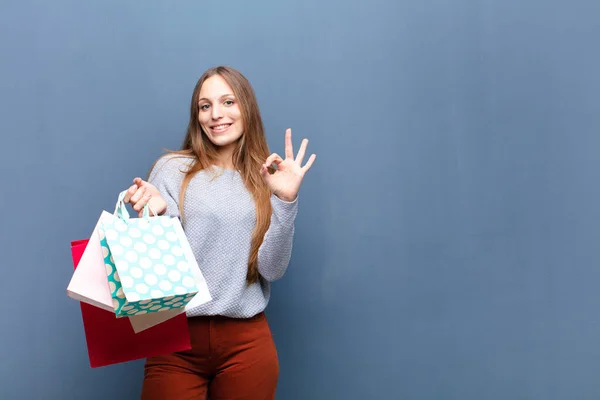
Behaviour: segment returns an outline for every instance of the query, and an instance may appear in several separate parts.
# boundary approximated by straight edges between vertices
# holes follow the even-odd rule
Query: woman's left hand
[[[285,159],[282,159],[278,154],[274,153],[269,156],[261,168],[261,174],[265,182],[276,196],[282,200],[290,202],[295,201],[304,176],[316,159],[316,155],[312,154],[304,166],[302,164],[308,143],[308,139],[303,139],[299,151],[294,159],[291,129],[287,129],[285,137]],[[274,163],[278,169],[272,174],[269,173],[268,168]]]

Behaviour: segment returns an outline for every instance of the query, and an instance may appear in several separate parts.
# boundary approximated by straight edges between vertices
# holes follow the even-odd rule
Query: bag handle
[[[128,220],[130,217],[129,213],[126,208],[126,206],[124,202],[124,198],[126,194],[127,190],[120,192],[115,208],[114,215],[123,220]],[[157,214],[151,206],[147,202],[143,209],[143,213],[142,218],[149,219],[150,215],[150,212],[152,212],[153,216],[157,216]]]

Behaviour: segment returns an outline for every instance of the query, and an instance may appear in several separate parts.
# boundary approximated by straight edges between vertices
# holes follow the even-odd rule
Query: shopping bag
[[[150,327],[160,323],[174,316],[178,313],[188,311],[205,303],[212,300],[206,281],[198,265],[192,250],[178,218],[172,218],[172,223],[182,248],[187,261],[194,276],[198,292],[186,306],[184,310],[178,309],[173,310],[128,317],[135,332],[139,332]]]
[[[114,316],[114,308],[106,274],[105,266],[103,260],[100,250],[100,242],[93,239],[98,239],[97,235],[92,235],[91,239],[76,240],[71,242],[71,251],[73,251],[82,244],[86,245],[82,255],[77,265],[67,291],[69,297],[105,310],[109,312]],[[135,333],[137,333],[157,325],[186,311],[185,309],[173,309],[173,310],[156,313],[129,316],[128,318]],[[100,263],[96,262],[98,258],[87,256],[96,252],[96,246],[100,256]],[[198,293],[201,297],[203,293]],[[83,273],[78,273],[82,271],[86,271]]]
[[[173,309],[183,309],[199,291],[195,276],[191,269],[183,249],[181,239],[173,225],[173,218],[166,216],[149,217],[149,206],[144,206],[142,218],[130,218],[123,199],[127,191],[123,191],[119,195],[113,216],[102,218],[99,230],[100,241],[110,290],[113,301],[115,315],[119,317],[166,311]]]
[[[151,327],[137,334],[133,330],[128,318],[116,318],[114,311],[108,311],[83,302],[80,304],[90,366],[94,368],[177,352],[189,350],[191,346],[186,315],[181,313],[160,324]],[[89,240],[81,240],[72,243],[71,251],[75,269],[76,271]],[[139,317],[146,317],[149,315],[143,315]]]
[[[81,243],[87,243],[83,254],[73,274],[67,289],[68,297],[100,308],[114,313],[114,306],[113,299],[107,276],[107,268],[113,268],[113,264],[106,267],[100,242],[99,227],[103,219],[112,219],[115,215],[103,210],[89,239],[71,241],[71,247],[76,246]],[[198,292],[188,304],[183,308],[145,314],[128,316],[133,330],[137,333],[163,322],[181,313],[210,301],[211,297],[204,277],[198,266],[192,250],[178,218],[172,218],[172,223],[186,259],[195,278]]]
[[[102,252],[98,230],[102,218],[111,217],[110,213],[103,211],[89,239],[81,241],[73,241],[70,246],[76,246],[83,242],[87,243],[85,250],[78,262],[78,267],[74,272],[67,287],[67,296],[71,298],[100,308],[109,311],[114,311],[113,301],[109,287],[104,259]]]
[[[67,288],[67,296],[74,299],[114,313],[113,300],[109,286],[97,228],[101,217],[111,217],[110,213],[103,211],[97,225],[89,239],[71,241],[72,248],[82,243],[87,244]],[[185,309],[174,309],[169,311],[129,316],[132,329],[137,333],[168,320],[187,310]],[[199,270],[193,254],[185,238],[188,249],[184,250],[196,276],[196,281],[199,286],[204,288],[193,299],[194,303],[203,304],[211,299],[203,276]]]

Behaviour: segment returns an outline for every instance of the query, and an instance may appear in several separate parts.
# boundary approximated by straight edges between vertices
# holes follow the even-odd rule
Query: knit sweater
[[[249,318],[265,310],[270,297],[270,282],[281,278],[286,271],[291,255],[295,221],[298,205],[297,199],[292,202],[286,202],[272,194],[271,201],[273,209],[270,226],[259,249],[258,258],[259,281],[248,285],[246,279],[252,232],[256,222],[255,204],[238,171],[213,166],[210,170],[202,170],[194,176],[187,187],[183,208],[183,227],[197,262],[206,280],[212,300],[187,312],[188,317],[204,315],[219,315],[237,318]],[[157,187],[167,204],[166,215],[180,217],[178,204],[182,180],[191,163],[191,158],[174,155],[168,155],[159,159],[149,175],[148,182]]]

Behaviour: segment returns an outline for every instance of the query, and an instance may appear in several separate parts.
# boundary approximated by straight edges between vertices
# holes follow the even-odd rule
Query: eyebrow
[[[221,96],[218,98],[221,99],[228,97],[236,97],[232,94],[225,94]],[[210,102],[210,100],[206,98],[201,98],[198,100],[198,104],[199,103],[203,101],[207,101]]]

